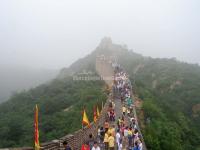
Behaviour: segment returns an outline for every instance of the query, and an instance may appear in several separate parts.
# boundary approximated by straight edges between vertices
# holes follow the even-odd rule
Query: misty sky
[[[146,56],[159,57],[176,57],[180,60],[196,63],[200,63],[200,0],[123,0],[37,0],[0,0],[0,64],[4,66],[12,66],[14,65],[38,68],[58,69],[69,65],[75,60],[88,54],[94,50],[104,36],[110,36],[115,43],[125,44],[131,49]]]

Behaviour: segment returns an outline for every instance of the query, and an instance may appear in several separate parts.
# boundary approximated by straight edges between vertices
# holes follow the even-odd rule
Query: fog
[[[169,0],[165,1],[157,0],[141,0],[139,1],[133,0],[47,0],[0,0],[0,69],[10,66],[16,68],[21,67],[39,69],[52,69],[58,70],[69,65],[77,59],[90,53],[99,43],[104,36],[108,36],[112,38],[113,42],[121,44],[125,44],[132,50],[145,56],[158,57],[175,57],[180,60],[192,63],[200,63],[200,0]]]
[[[0,0],[0,63],[6,66],[19,65],[37,68],[59,69],[68,66],[78,58],[82,57],[93,51],[100,41],[105,36],[110,36],[115,43],[126,44],[131,49],[146,56],[159,57],[176,57],[180,60],[195,63],[200,63],[200,10],[200,0],[169,0],[165,1],[155,0],[142,0],[138,1],[130,0],[72,0],[8,0]]]
[[[45,83],[56,77],[58,73],[58,70],[41,69],[37,69],[28,67],[17,66],[13,65],[13,67],[11,66],[1,66],[0,64],[0,103],[7,100],[10,96],[18,92],[20,92],[27,89],[33,88],[43,83]]]

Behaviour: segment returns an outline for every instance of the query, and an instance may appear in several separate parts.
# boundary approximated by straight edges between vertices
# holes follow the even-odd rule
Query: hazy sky
[[[100,41],[105,36],[110,36],[115,43],[126,44],[131,49],[146,56],[159,57],[176,57],[180,60],[189,62],[200,63],[200,0],[123,0],[36,0],[0,0],[0,64],[5,66],[8,65],[20,65],[41,68],[57,69],[67,66],[77,59],[86,55],[96,48]]]

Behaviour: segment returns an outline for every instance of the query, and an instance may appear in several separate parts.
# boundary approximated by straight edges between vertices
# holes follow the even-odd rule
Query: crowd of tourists
[[[88,141],[82,145],[81,150],[143,150],[143,145],[141,139],[141,135],[139,134],[138,127],[136,123],[136,119],[133,112],[134,102],[133,104],[133,99],[131,96],[131,90],[132,90],[130,82],[128,78],[128,75],[119,68],[118,67],[115,71],[113,89],[115,97],[113,99],[109,100],[109,106],[107,112],[106,121],[105,121],[103,126],[99,126],[98,129],[97,138],[93,139],[93,137],[91,134]],[[119,103],[121,107],[121,112],[119,117],[119,114],[117,119],[116,117],[116,112],[115,112],[117,108],[115,109],[116,101],[119,101]],[[66,150],[70,150],[67,146]]]
[[[120,138],[122,142],[122,148],[125,149],[137,150],[141,150],[143,149],[143,145],[141,141],[141,136],[139,133],[138,128],[136,123],[136,119],[133,112],[134,102],[133,97],[131,97],[132,88],[127,74],[120,68],[116,68],[115,72],[114,88],[113,88],[117,94],[121,101],[122,105],[122,110],[121,108],[122,114],[122,116],[118,118],[117,123],[117,132],[118,130],[120,134]],[[118,149],[121,150],[120,147],[121,142],[118,142]],[[117,140],[117,136],[116,134],[116,138]]]

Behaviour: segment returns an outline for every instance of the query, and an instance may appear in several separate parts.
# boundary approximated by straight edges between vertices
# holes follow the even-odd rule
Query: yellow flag
[[[90,123],[85,110],[84,108],[83,115],[82,124],[84,125],[88,125],[86,126],[90,127]]]
[[[100,115],[98,106],[97,105],[97,119]]]

